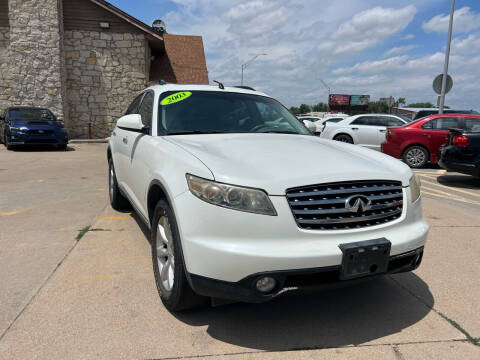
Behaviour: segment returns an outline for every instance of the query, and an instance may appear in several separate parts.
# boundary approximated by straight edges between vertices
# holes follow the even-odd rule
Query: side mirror
[[[318,130],[316,130],[316,125],[312,122],[308,120],[303,120],[303,122],[305,126],[310,132],[314,133]]]
[[[138,132],[142,132],[144,126],[142,122],[141,115],[137,114],[128,114],[130,115],[126,115],[119,118],[116,125],[120,128],[124,128],[124,129]]]

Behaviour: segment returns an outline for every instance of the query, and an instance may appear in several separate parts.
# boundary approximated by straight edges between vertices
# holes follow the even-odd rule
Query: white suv
[[[428,226],[422,217],[419,183],[408,166],[389,156],[360,147],[324,140],[314,136],[281,104],[265,94],[252,90],[221,86],[168,84],[152,86],[138,95],[117,123],[109,142],[108,152],[110,201],[114,209],[125,209],[131,204],[150,229],[154,273],[159,294],[168,310],[181,310],[197,305],[209,297],[254,302],[266,301],[284,291],[310,285],[353,281],[361,277],[414,270],[421,262]]]

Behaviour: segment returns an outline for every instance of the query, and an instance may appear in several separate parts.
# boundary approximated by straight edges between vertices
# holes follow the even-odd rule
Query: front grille
[[[329,183],[288,189],[286,195],[294,217],[299,227],[304,229],[321,230],[333,230],[352,229],[378,225],[398,219],[402,215],[403,195],[401,182],[376,180],[377,181],[364,181]],[[361,207],[355,213],[346,207],[346,200],[353,195],[359,195],[367,197],[371,202],[369,210],[364,211]]]
[[[35,129],[33,130],[29,130],[26,132],[30,135],[50,135],[54,133],[54,131],[52,130],[47,130]]]

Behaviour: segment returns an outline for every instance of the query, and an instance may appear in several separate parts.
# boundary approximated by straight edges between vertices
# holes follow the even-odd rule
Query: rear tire
[[[352,144],[354,144],[353,138],[350,135],[346,134],[337,134],[333,139],[333,140],[347,143]]]
[[[420,146],[411,146],[404,151],[403,156],[403,160],[406,164],[412,168],[421,168],[425,166],[428,162],[429,158],[429,153],[424,147]]]
[[[130,208],[131,206],[128,200],[121,193],[117,181],[114,167],[112,158],[108,158],[109,170],[109,193],[110,203],[113,209],[120,211],[125,210]]]
[[[153,269],[157,290],[160,297],[164,305],[168,310],[173,312],[185,310],[205,305],[209,302],[209,298],[198,295],[191,288],[186,277],[179,234],[174,214],[169,204],[165,200],[160,200],[155,207],[151,229],[151,241]]]

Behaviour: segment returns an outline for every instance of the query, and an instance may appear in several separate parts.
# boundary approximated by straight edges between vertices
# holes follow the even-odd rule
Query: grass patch
[[[458,330],[465,335],[468,341],[474,345],[479,346],[480,346],[480,338],[474,338],[464,329],[455,321],[451,319],[442,313],[440,312],[438,312],[441,317],[442,317]]]
[[[90,229],[90,225],[87,226],[79,230],[79,232],[76,237],[76,240],[79,241]]]

